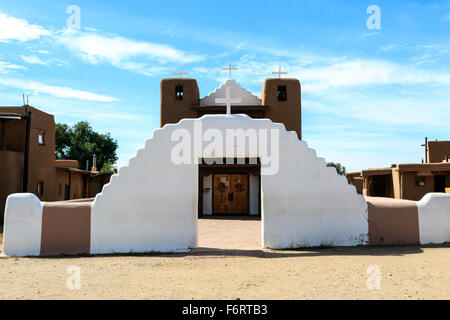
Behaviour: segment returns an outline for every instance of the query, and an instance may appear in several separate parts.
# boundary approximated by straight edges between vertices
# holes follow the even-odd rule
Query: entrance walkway
[[[257,217],[205,217],[198,220],[198,248],[219,249],[228,249],[251,250],[261,250],[262,243],[261,234],[261,218]]]

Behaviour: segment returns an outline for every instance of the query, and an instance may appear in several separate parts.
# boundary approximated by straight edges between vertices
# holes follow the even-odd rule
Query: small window
[[[65,185],[64,196],[64,200],[70,200],[70,186],[66,184]]]
[[[39,134],[38,137],[38,144],[41,145],[45,145],[45,135],[43,134]]]
[[[278,86],[277,94],[278,100],[279,101],[287,101],[287,90],[286,86]]]
[[[42,181],[38,181],[37,186],[37,192],[36,192],[38,196],[43,196],[44,192],[44,182]]]
[[[417,176],[415,180],[415,186],[421,186],[419,187],[425,186],[425,177],[421,176]]]
[[[183,99],[183,86],[176,86],[176,100],[178,101],[182,101]]]

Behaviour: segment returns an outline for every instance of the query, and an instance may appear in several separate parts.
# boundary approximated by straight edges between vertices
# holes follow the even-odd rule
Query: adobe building
[[[88,170],[80,170],[79,167],[78,161],[74,160],[55,160],[56,170],[56,187],[57,189],[54,201],[63,201],[75,199],[81,199],[94,198],[102,189],[104,185],[108,183],[112,174],[111,172],[98,172],[94,169]]]
[[[358,191],[365,196],[384,197],[417,201],[421,199],[428,193],[447,193],[450,186],[450,163],[448,159],[450,155],[450,141],[427,141],[426,146],[427,163],[409,164],[395,164],[388,168],[367,169],[360,172],[350,173],[347,175],[348,181],[356,186]]]
[[[48,201],[67,200],[94,196],[109,179],[110,174],[101,174],[93,172],[76,171],[74,166],[78,167],[78,162],[55,161],[55,125],[54,116],[27,105],[20,107],[0,107],[0,211],[0,224],[3,224],[3,215],[5,203],[8,195],[15,193],[34,193],[41,201]],[[73,173],[67,174],[70,170],[75,170]]]
[[[283,123],[288,131],[295,131],[300,141],[302,136],[301,97],[301,87],[299,79],[265,79],[260,98],[241,87],[235,80],[228,80],[208,96],[201,98],[198,85],[195,79],[172,78],[161,80],[161,98],[160,111],[161,127],[167,124],[175,124],[186,118],[198,118],[210,114],[226,114],[226,103],[217,103],[216,99],[225,98],[227,87],[230,91],[231,97],[238,97],[241,102],[233,104],[231,114],[245,114],[253,118],[260,119],[267,118],[276,123]],[[260,164],[248,162],[240,166],[236,165],[225,167],[221,165],[213,166],[204,163],[200,166],[199,195],[199,216],[208,215],[243,215],[261,215],[260,198]]]

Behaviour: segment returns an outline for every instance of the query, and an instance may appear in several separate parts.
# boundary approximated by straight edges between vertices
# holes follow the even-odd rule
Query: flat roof
[[[433,172],[446,171],[450,171],[450,162],[444,162],[440,163],[436,163],[402,164],[394,165],[390,168],[371,168],[361,171],[362,176],[386,175],[391,174],[393,170],[405,172],[421,172],[426,171]],[[348,175],[352,175],[356,173],[352,173]]]
[[[364,176],[383,175],[387,175],[392,174],[392,168],[371,168],[364,170],[360,173]]]
[[[102,171],[97,172],[84,170],[79,169],[70,167],[56,166],[56,169],[60,171],[68,171],[81,174],[87,174],[93,176],[103,175],[107,175],[114,174],[114,172],[100,172]]]

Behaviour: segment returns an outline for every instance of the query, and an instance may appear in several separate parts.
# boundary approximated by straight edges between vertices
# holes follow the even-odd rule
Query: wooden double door
[[[214,209],[214,214],[249,214],[249,178],[248,174],[214,174],[214,195],[213,199]]]

